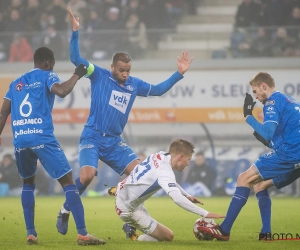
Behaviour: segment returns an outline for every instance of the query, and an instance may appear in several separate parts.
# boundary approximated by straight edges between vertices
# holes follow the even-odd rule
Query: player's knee
[[[86,186],[90,184],[94,177],[96,172],[96,170],[92,168],[85,168],[84,170],[80,172],[80,182],[84,185]]]
[[[163,241],[172,241],[174,237],[174,233],[170,230],[167,234],[164,235]]]
[[[246,172],[244,172],[240,174],[237,179],[237,186],[248,186],[249,184]]]

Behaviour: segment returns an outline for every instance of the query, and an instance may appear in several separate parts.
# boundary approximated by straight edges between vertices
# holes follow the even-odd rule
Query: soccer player
[[[16,79],[10,84],[9,89],[5,96],[0,115],[0,136],[2,132],[9,114],[11,114],[11,123],[13,135],[13,143],[15,147],[15,155],[19,174],[23,180],[23,187],[21,199],[27,232],[27,244],[38,244],[37,234],[34,223],[34,217],[35,199],[34,195],[35,185],[35,176],[38,158],[45,169],[52,178],[58,180],[64,190],[66,198],[73,215],[78,233],[77,242],[80,245],[95,245],[104,244],[105,241],[97,238],[87,232],[84,217],[84,209],[77,189],[72,176],[71,168],[65,155],[55,137],[53,133],[54,130],[52,118],[52,111],[55,95],[62,98],[69,94],[77,82],[87,71],[84,65],[79,65],[69,80],[61,83],[59,78],[53,70],[55,62],[55,58],[53,53],[49,48],[41,47],[36,50],[34,54],[34,69],[28,72]]]
[[[141,163],[134,168],[130,174],[121,182],[119,182],[116,193],[116,212],[120,218],[125,222],[123,229],[127,237],[132,240],[145,241],[172,241],[174,236],[173,232],[168,228],[151,217],[144,206],[144,202],[148,199],[161,188],[170,196],[177,205],[188,211],[207,218],[224,218],[224,216],[209,212],[198,206],[192,203],[204,204],[199,199],[188,194],[182,188],[176,181],[174,171],[183,171],[188,165],[194,151],[194,145],[187,141],[182,139],[178,139],[171,143],[168,153],[161,151],[153,154],[148,157]],[[144,235],[138,235],[135,230],[138,229],[144,233]]]
[[[264,123],[262,124],[253,117],[252,113],[255,103],[251,95],[246,93],[243,110],[246,121],[254,130],[254,136],[263,143],[273,149],[273,151],[260,156],[252,166],[238,177],[236,190],[228,209],[226,217],[222,223],[218,225],[211,231],[204,227],[200,229],[206,233],[213,236],[219,240],[225,241],[229,240],[232,226],[240,211],[247,201],[250,192],[250,188],[254,186],[254,189],[259,200],[259,206],[262,218],[263,226],[261,235],[271,231],[270,225],[271,201],[266,189],[273,185],[280,188],[291,183],[299,177],[300,157],[300,142],[299,138],[300,132],[300,104],[291,97],[284,94],[276,90],[274,80],[268,73],[260,72],[251,79],[250,84],[254,95],[264,106],[263,110],[264,116]]]
[[[79,19],[74,17],[70,8],[68,10],[73,30],[70,43],[70,54],[71,60],[74,65],[84,64],[87,68],[87,76],[91,82],[91,104],[90,113],[80,138],[79,147],[79,155],[80,177],[75,181],[80,194],[82,194],[97,173],[97,168],[99,159],[109,166],[120,175],[124,174],[128,175],[135,166],[140,162],[137,156],[133,151],[120,136],[127,122],[129,114],[136,96],[160,96],[167,92],[176,82],[183,78],[183,74],[187,71],[192,61],[189,57],[189,53],[184,51],[178,59],[177,64],[178,70],[168,79],[157,85],[152,85],[138,78],[130,76],[131,64],[131,58],[127,53],[121,52],[116,53],[113,57],[110,71],[90,63],[81,57],[79,50],[78,34],[79,26]],[[68,220],[70,212],[66,201],[59,212],[57,223],[57,228],[60,233],[66,234],[68,229]]]

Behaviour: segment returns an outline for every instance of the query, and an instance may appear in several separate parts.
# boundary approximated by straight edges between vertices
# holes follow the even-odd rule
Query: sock
[[[23,209],[24,216],[27,232],[27,236],[32,234],[33,235],[37,238],[37,234],[35,230],[34,221],[34,215],[35,201],[34,192],[35,188],[35,184],[31,185],[27,184],[23,184],[23,188],[21,196],[21,200]]]
[[[66,201],[69,206],[71,212],[72,212],[75,222],[78,233],[82,235],[86,235],[87,233],[84,216],[84,209],[77,189],[75,185],[69,185],[64,187],[64,191],[66,196]]]
[[[271,232],[271,200],[269,195],[268,190],[262,190],[256,194],[257,200],[258,198],[258,203],[260,211],[262,226],[261,233],[265,234],[266,233]]]
[[[224,220],[220,225],[221,231],[225,235],[229,235],[233,224],[242,208],[246,203],[250,193],[250,189],[247,187],[236,187],[236,190],[233,196],[227,212],[226,216]]]
[[[86,190],[87,186],[85,186],[80,182],[80,178],[78,177],[75,181],[76,186],[78,190],[80,196],[85,190]],[[66,200],[65,203],[63,205],[64,209],[68,211],[70,211],[70,209]],[[62,213],[65,211],[61,210]]]
[[[148,241],[149,242],[150,241],[155,242],[159,241],[153,237],[149,235],[143,234],[144,235],[139,235],[137,239],[137,241]]]

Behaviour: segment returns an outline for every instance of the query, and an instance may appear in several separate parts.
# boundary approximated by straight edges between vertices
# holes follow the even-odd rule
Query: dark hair
[[[127,63],[131,62],[131,57],[129,56],[130,55],[124,52],[118,52],[114,54],[112,60],[112,64],[115,65],[116,65],[118,61],[121,61]]]
[[[54,61],[55,59],[54,54],[52,50],[46,47],[41,47],[37,49],[34,54],[34,63],[37,64],[44,63],[42,62],[49,61]]]

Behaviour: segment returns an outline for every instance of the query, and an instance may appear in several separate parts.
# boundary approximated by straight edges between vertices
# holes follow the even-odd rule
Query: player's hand
[[[247,117],[248,115],[252,115],[252,112],[254,107],[256,103],[253,99],[253,97],[249,94],[247,92],[245,97],[243,109],[244,115],[244,117]]]
[[[79,17],[75,17],[72,12],[69,6],[67,9],[67,10],[69,14],[70,21],[72,25],[72,29],[73,31],[77,31],[79,28]]]
[[[204,217],[207,218],[212,218],[216,219],[221,218],[226,218],[224,217],[226,216],[217,214],[213,213],[210,213],[210,212]]]
[[[203,205],[205,204],[201,202],[197,197],[190,196],[186,197],[192,202],[194,203],[198,203],[202,205]]]
[[[77,67],[76,68],[74,74],[75,74],[79,76],[79,79],[83,76],[87,74],[87,69],[85,65],[83,64],[81,64]]]
[[[258,141],[259,141],[266,146],[269,147],[270,142],[266,140],[259,134],[255,131],[254,130],[253,134]]]
[[[187,51],[182,51],[182,52],[181,56],[178,56],[177,64],[178,68],[178,72],[183,75],[188,69],[193,59],[194,58],[189,58],[189,52]]]

